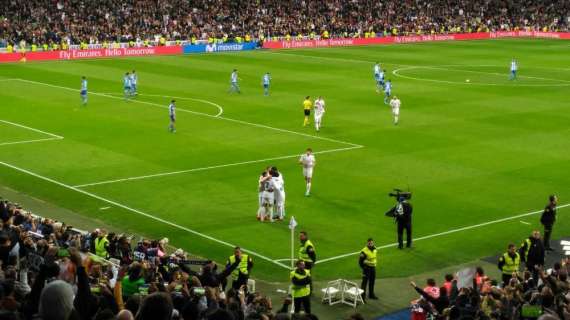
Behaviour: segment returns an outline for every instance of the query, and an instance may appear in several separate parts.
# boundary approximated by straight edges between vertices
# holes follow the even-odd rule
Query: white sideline
[[[463,227],[421,237],[413,239],[414,242],[428,239],[441,236],[455,233],[463,231],[477,228],[488,225],[515,219],[531,215],[537,214],[543,212],[543,210],[539,210],[530,212],[508,217],[490,221],[474,225]],[[340,255],[323,259],[316,262],[316,264],[323,263],[343,258],[360,254],[360,251]],[[391,247],[397,247],[398,243],[389,244],[377,247],[377,249],[383,249]],[[560,209],[565,208],[570,206],[570,202],[566,204],[560,205],[556,208]]]
[[[264,162],[300,157],[300,154],[296,154],[292,155],[289,155],[248,161],[224,164],[204,167],[188,169],[176,171],[159,173],[155,174],[139,176],[129,177],[125,178],[88,183],[77,185],[72,186],[78,188],[82,188],[92,186],[109,184],[151,178],[167,176],[186,173],[202,171],[221,168]],[[354,146],[352,147],[341,148],[312,152],[315,154],[320,154],[345,151],[361,148],[361,146]]]
[[[0,123],[5,123],[14,126],[22,128],[28,130],[40,133],[46,135],[50,136],[50,138],[35,139],[18,141],[6,142],[0,143],[0,146],[23,144],[39,142],[65,139],[61,136],[57,135],[37,129],[16,123],[5,120],[0,119]]]
[[[176,110],[182,110],[189,113],[222,120],[239,123],[251,126],[264,128],[277,131],[289,133],[312,138],[327,141],[343,144],[355,147],[364,147],[361,145],[340,140],[298,132],[286,129],[278,128],[260,124],[245,121],[236,119],[213,115],[205,113],[181,109]],[[51,87],[78,92],[81,90],[37,81],[22,79],[17,79],[19,81]],[[169,106],[150,102],[138,100],[128,100],[132,103],[139,103],[159,107],[165,109]],[[113,99],[123,100],[123,98],[102,93],[90,92],[93,95],[97,95]]]
[[[5,162],[0,161],[0,165],[4,166],[49,182],[60,186],[64,188],[72,190],[82,194],[118,207],[132,212],[170,226],[187,232],[226,246],[232,248],[236,245],[227,242],[207,235],[194,230],[157,217],[152,215],[119,203],[115,201],[107,199],[92,193],[82,190],[47,177],[45,177],[30,171]],[[258,253],[253,251],[242,248],[243,251],[264,260],[289,270],[290,267]]]

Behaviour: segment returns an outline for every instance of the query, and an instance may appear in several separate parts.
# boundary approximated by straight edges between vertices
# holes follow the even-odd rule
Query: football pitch
[[[567,234],[570,172],[570,76],[569,43],[558,40],[505,40],[427,43],[388,46],[293,50],[14,64],[0,65],[0,184],[114,227],[113,231],[170,239],[170,244],[223,264],[236,244],[248,250],[255,262],[253,277],[271,281],[287,281],[290,252],[289,218],[295,215],[299,230],[306,230],[315,244],[319,261],[315,271],[317,280],[360,277],[356,253],[365,246],[367,237],[373,237],[380,248],[379,277],[399,277],[434,270],[502,252],[510,241],[519,244],[535,227],[549,194],[558,193],[561,206],[553,238]],[[284,222],[262,223],[255,219],[258,203],[257,180],[263,168],[276,165],[285,177],[287,218]],[[395,202],[386,195],[395,187],[413,191],[415,248],[401,251],[396,249],[395,222],[383,215]],[[402,102],[399,126],[393,124],[390,108],[383,103],[383,95],[375,92],[372,66],[379,60],[393,84],[393,92]],[[327,108],[320,133],[311,126],[303,127],[302,102],[306,95],[325,98]],[[317,160],[311,197],[304,197],[305,188],[298,156],[309,146],[315,151]],[[139,76],[139,95],[125,102],[122,92],[122,75],[134,69]],[[168,102],[177,99],[177,133],[168,133]],[[240,72],[242,94],[228,94],[230,73],[235,67]],[[89,102],[85,108],[80,105],[79,89],[81,75],[89,80]],[[264,97],[260,79],[266,71],[272,74],[271,96]],[[514,56],[519,61],[519,78],[508,81],[509,63]]]

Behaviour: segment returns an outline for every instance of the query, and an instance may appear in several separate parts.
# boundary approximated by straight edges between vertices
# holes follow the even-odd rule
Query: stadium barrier
[[[175,55],[197,53],[205,53],[235,51],[252,50],[258,48],[258,42],[248,42],[246,43],[229,43],[207,44],[199,44],[175,46],[139,47],[123,48],[89,49],[82,50],[74,49],[68,50],[31,52],[21,53],[22,52],[0,54],[0,62],[16,62],[52,60],[66,60],[121,57],[138,56],[169,55]]]
[[[226,52],[229,51],[237,51],[252,50],[258,47],[258,42],[247,42],[245,43],[222,43],[206,44],[184,45],[183,48],[183,54],[200,53]]]
[[[70,60],[81,59],[104,58],[139,56],[168,55],[183,54],[182,46],[162,46],[160,47],[144,47],[122,48],[95,49],[77,50],[42,51],[39,52],[11,53],[0,54],[0,62],[36,61],[51,60]]]
[[[438,35],[439,34],[429,35],[393,36],[373,38],[350,38],[328,39],[302,40],[294,40],[288,41],[284,40],[276,41],[265,41],[262,47],[266,49],[282,49],[305,48],[324,48],[329,47],[352,46],[374,45],[421,42],[442,41],[496,39],[496,38],[519,37],[544,38],[561,39],[570,39],[570,32],[550,32],[528,31],[500,31],[498,32],[458,33],[456,34]]]

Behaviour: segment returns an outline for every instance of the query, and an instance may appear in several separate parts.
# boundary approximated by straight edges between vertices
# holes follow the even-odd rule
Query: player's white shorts
[[[392,109],[392,114],[395,116],[399,116],[399,108],[396,108]]]
[[[274,201],[274,194],[273,192],[265,191],[263,192],[262,201],[262,205],[273,205]]]
[[[323,114],[321,113],[317,113],[315,112],[314,116],[315,122],[320,122],[322,118]]]
[[[258,195],[258,200],[260,208],[262,205],[263,207],[263,192],[259,192]]]
[[[304,177],[308,178],[312,178],[313,172],[313,168],[311,167],[309,168],[303,167],[303,173]]]
[[[274,193],[275,203],[279,206],[283,205],[285,201],[285,192],[280,190],[276,190]]]

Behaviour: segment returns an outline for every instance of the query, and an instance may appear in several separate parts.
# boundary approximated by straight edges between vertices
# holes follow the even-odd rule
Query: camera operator
[[[397,223],[398,243],[398,248],[403,250],[403,233],[406,229],[406,247],[411,249],[412,241],[412,213],[413,209],[411,204],[408,201],[406,197],[398,197],[398,203],[395,209],[395,218]]]
[[[397,224],[398,242],[398,248],[403,250],[403,233],[406,229],[406,247],[411,249],[412,241],[412,213],[413,209],[411,204],[407,201],[411,199],[412,193],[410,192],[403,192],[399,189],[394,189],[395,192],[389,193],[389,197],[395,197],[397,200],[397,204],[387,212],[385,214],[386,216],[394,218]]]

